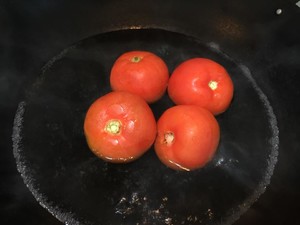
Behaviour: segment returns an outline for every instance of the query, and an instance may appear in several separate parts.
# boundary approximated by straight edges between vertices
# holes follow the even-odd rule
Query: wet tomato
[[[223,66],[209,59],[203,58],[193,58],[181,63],[173,72],[169,80],[168,93],[170,97],[176,104],[191,105],[198,105],[207,109],[215,115],[217,115],[225,111],[229,106],[233,97],[233,83],[229,75]]]
[[[178,105],[170,108],[164,112],[158,121],[157,127],[158,131],[155,143],[155,151],[161,161],[170,168],[177,170],[184,170],[188,171],[203,167],[213,158],[219,142],[220,132],[218,123],[213,114],[207,110],[201,107],[193,105]]]
[[[116,60],[111,70],[110,79],[110,83],[113,90],[118,91],[127,91],[138,95],[142,97],[149,103],[155,102],[162,97],[166,90],[169,77],[169,72],[167,66],[163,60],[159,57],[151,52],[143,51],[131,51],[123,54]]]
[[[87,112],[84,123],[84,130],[88,145],[92,152],[99,157],[104,160],[117,163],[128,162],[135,160],[148,150],[154,142],[156,135],[156,122],[152,112],[145,100],[138,96],[127,92],[111,92],[97,99],[90,107]]]

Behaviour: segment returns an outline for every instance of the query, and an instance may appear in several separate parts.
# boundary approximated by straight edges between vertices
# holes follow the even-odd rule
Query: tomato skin
[[[212,159],[217,149],[220,137],[220,129],[217,121],[211,112],[201,107],[193,105],[179,105],[170,108],[164,112],[158,121],[157,126],[158,132],[154,147],[157,155],[162,162],[169,167],[176,170],[184,170],[188,171],[203,167]],[[168,139],[169,134],[173,137]]]
[[[168,68],[164,61],[159,57],[151,52],[143,51],[131,51],[123,54],[116,60],[111,70],[110,78],[110,82],[112,90],[119,91],[127,91],[138,95],[144,98],[148,103],[152,103],[156,101],[163,96],[166,90],[169,77],[169,73]]]
[[[215,116],[225,111],[229,106],[233,97],[233,92],[234,90],[233,83],[229,75],[223,66],[209,59],[203,58],[194,58],[185,61],[178,66],[173,72],[169,80],[168,89],[168,93],[171,99],[178,105],[182,104],[185,105],[197,105],[205,108],[212,112]]]
[[[148,150],[154,142],[156,135],[156,122],[152,112],[145,100],[138,96],[127,92],[111,92],[97,99],[90,107],[87,112],[84,123],[84,131],[88,145],[91,150],[95,155],[104,160],[116,163],[130,162],[138,158]],[[117,131],[115,122],[120,125],[118,133],[111,133]]]

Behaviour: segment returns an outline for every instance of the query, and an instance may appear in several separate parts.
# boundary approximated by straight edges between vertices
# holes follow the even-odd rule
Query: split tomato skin
[[[197,105],[205,108],[212,112],[215,115],[222,113],[229,107],[233,97],[234,87],[231,77],[223,66],[212,60],[204,58],[194,58],[185,61],[175,68],[175,69],[170,77],[168,87],[168,93],[173,102],[178,105]]]
[[[131,51],[123,54],[116,60],[112,67],[110,75],[110,82],[112,90],[117,91],[127,91],[138,95],[145,99],[148,103],[152,103],[156,101],[161,98],[166,91],[169,77],[169,73],[168,68],[164,61],[158,56],[150,52],[144,51]]]
[[[213,157],[218,147],[220,136],[220,129],[217,121],[211,112],[201,107],[193,105],[179,105],[167,109],[158,120],[157,127],[158,132],[154,147],[158,158],[167,166],[173,169],[189,171],[204,167]]]
[[[127,92],[111,92],[99,98],[91,105],[86,114],[84,125],[84,131],[88,145],[91,150],[95,155],[104,160],[115,163],[123,163],[130,162],[138,158],[148,150],[154,142],[156,135],[156,122],[152,112],[145,100],[138,96]]]

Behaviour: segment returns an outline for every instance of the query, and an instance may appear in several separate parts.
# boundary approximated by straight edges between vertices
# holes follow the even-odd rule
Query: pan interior
[[[196,38],[173,32],[157,29],[141,29],[137,30],[122,30],[105,33],[85,39],[64,50],[45,65],[41,75],[28,91],[25,101],[20,104],[15,118],[13,138],[15,156],[18,168],[26,184],[40,204],[61,221],[70,224],[199,224],[232,224],[262,194],[269,183],[277,160],[278,132],[275,115],[267,98],[253,78],[249,69],[236,59],[232,59],[228,54],[222,52],[222,47],[214,43],[202,43]],[[132,50],[144,50],[153,52],[163,58],[171,71],[181,62],[192,57],[205,57],[217,61],[227,69],[233,80],[235,88],[234,98],[229,109],[217,117],[221,130],[221,140],[216,156],[205,168],[190,172],[179,172],[166,168],[157,158],[152,148],[146,154],[136,161],[128,164],[110,164],[95,157],[87,147],[83,131],[83,123],[86,111],[92,102],[99,97],[111,91],[109,83],[110,70],[117,57],[124,52]],[[166,94],[161,100],[151,105],[156,118],[173,104]]]

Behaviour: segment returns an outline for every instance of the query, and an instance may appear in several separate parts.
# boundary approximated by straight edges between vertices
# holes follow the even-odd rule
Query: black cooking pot
[[[299,105],[296,101],[299,95],[297,74],[300,70],[299,21],[299,4],[293,1],[244,1],[240,2],[220,1],[138,1],[63,2],[47,1],[31,3],[1,3],[5,20],[3,43],[5,56],[2,60],[4,71],[8,71],[1,84],[3,92],[1,104],[6,122],[5,138],[12,134],[12,143],[7,141],[3,167],[4,174],[3,201],[6,224],[17,224],[21,221],[26,224],[55,223],[59,220],[68,224],[232,224],[295,223],[297,205],[299,201],[297,166],[299,139],[298,117]],[[167,168],[159,162],[152,149],[140,159],[130,164],[120,165],[106,163],[97,158],[88,150],[82,128],[85,113],[92,101],[110,91],[108,79],[110,69],[115,59],[123,52],[134,49],[152,51],[164,59],[171,71],[183,60],[194,57],[207,57],[219,62],[229,71],[235,86],[234,99],[228,111],[217,117],[221,130],[221,140],[216,156],[205,168],[188,173],[175,171]],[[173,104],[166,94],[161,100],[150,106],[157,117]],[[34,198],[55,217],[53,218],[38,206],[20,181],[21,176]],[[16,91],[11,91],[10,85],[17,87]],[[16,163],[20,175],[14,169]]]

